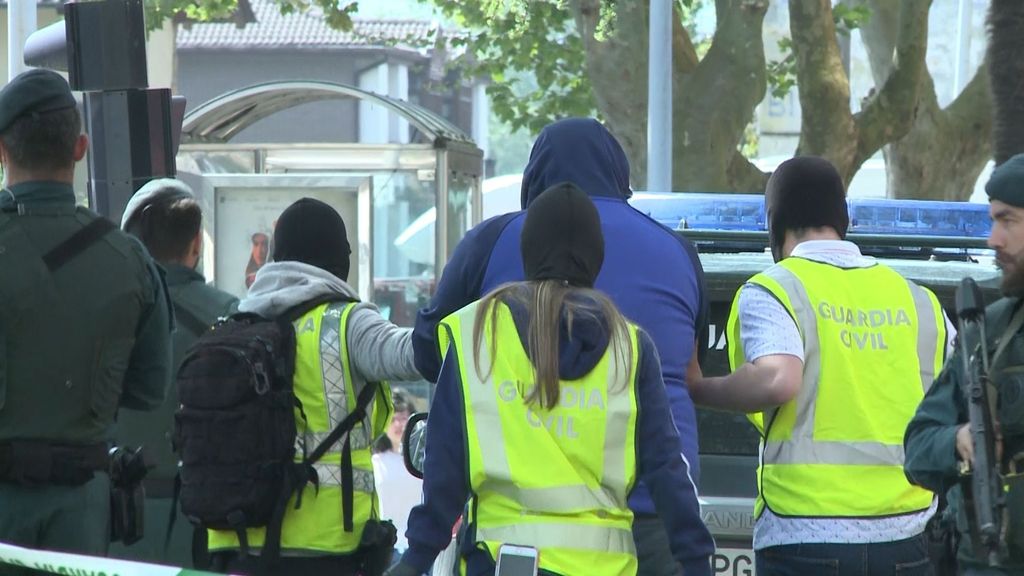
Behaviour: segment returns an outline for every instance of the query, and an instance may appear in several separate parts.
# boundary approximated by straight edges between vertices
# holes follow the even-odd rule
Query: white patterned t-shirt
[[[903,540],[923,533],[926,524],[936,511],[937,503],[934,498],[931,505],[926,511],[890,517],[845,519],[825,518],[800,518],[780,517],[766,508],[755,524],[752,547],[757,550],[773,546],[806,543],[837,543],[860,544]],[[797,326],[783,305],[767,290],[757,285],[745,284],[741,290],[738,302],[741,341],[746,361],[750,362],[765,355],[788,354],[804,359],[804,345]],[[836,240],[816,240],[799,243],[790,255],[845,268],[863,268],[876,264],[873,258],[863,256],[857,246],[851,242]],[[944,314],[947,333],[947,356],[952,350],[951,345],[957,332]]]

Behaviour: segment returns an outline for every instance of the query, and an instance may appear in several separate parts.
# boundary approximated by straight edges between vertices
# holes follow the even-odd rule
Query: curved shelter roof
[[[443,117],[421,106],[363,90],[349,85],[319,81],[280,81],[255,85],[226,93],[204,103],[185,116],[182,128],[182,143],[227,143],[240,132],[259,121],[280,111],[311,102],[352,98],[381,106],[397,114],[406,120],[436,145],[450,141],[474,145],[472,139],[462,130]]]

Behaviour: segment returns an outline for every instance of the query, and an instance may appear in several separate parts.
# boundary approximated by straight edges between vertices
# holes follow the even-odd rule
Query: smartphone
[[[538,550],[532,547],[503,544],[499,549],[495,576],[536,576],[538,571]]]

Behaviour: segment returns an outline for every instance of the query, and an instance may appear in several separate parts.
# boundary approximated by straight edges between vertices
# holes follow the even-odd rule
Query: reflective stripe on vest
[[[630,326],[631,362],[628,373],[618,370],[612,346],[590,374],[580,380],[562,383],[559,405],[550,410],[524,404],[532,386],[533,368],[521,344],[509,309],[500,303],[497,316],[498,357],[491,358],[491,314],[487,314],[483,332],[486,339],[479,352],[479,366],[475,354],[473,335],[478,304],[471,305],[443,320],[441,342],[447,350],[449,335],[458,356],[465,402],[471,490],[476,498],[472,519],[478,544],[485,546],[494,557],[502,542],[540,547],[540,567],[558,573],[578,573],[581,566],[593,567],[588,573],[600,575],[636,572],[636,562],[627,497],[636,479],[635,442],[636,419],[635,380],[638,350],[635,327]]]
[[[944,355],[945,323],[935,295],[882,266],[860,269],[843,269],[798,258],[788,258],[751,279],[750,283],[765,288],[781,302],[796,322],[804,343],[803,383],[797,396],[785,405],[751,418],[763,435],[757,515],[766,505],[779,515],[798,516],[867,517],[908,513],[928,508],[932,493],[910,485],[903,474],[903,431],[940,368]],[[729,320],[730,364],[734,369],[744,361],[736,303]]]
[[[369,417],[351,431],[353,474],[353,532],[345,532],[342,524],[341,457],[343,439],[334,445],[314,466],[319,482],[319,490],[309,484],[303,491],[301,509],[294,509],[294,497],[286,510],[282,528],[281,545],[283,553],[307,554],[311,552],[333,554],[350,553],[358,548],[364,526],[377,506],[369,439],[383,433],[391,416],[392,406],[387,402],[378,402],[390,395],[377,395],[368,408]],[[296,409],[296,461],[302,461],[303,451],[311,452],[354,407],[358,393],[366,383],[355,384],[351,368],[346,337],[349,316],[358,304],[338,302],[317,307],[295,322],[297,350],[294,379],[294,391],[302,406],[302,412]],[[231,532],[210,530],[209,545],[211,550],[238,549],[237,537]],[[250,546],[257,549],[263,545],[265,528],[247,530]]]

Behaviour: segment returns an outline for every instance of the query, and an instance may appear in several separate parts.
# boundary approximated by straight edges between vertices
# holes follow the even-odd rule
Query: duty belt
[[[108,449],[105,444],[73,445],[37,440],[13,440],[0,443],[0,482],[28,486],[53,485],[76,486],[81,485],[92,479],[96,471],[107,470],[109,463]]]

